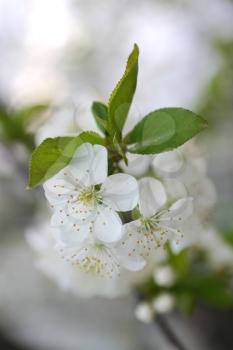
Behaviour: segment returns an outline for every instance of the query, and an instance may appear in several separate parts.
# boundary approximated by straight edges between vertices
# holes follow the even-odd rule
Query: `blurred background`
[[[89,121],[91,101],[96,100],[105,101],[122,73],[126,58],[134,42],[138,43],[140,50],[139,79],[132,112],[138,118],[159,107],[181,106],[202,114],[209,122],[210,128],[199,140],[202,152],[208,163],[208,173],[217,187],[218,199],[212,220],[229,246],[233,244],[233,98],[233,1],[229,0],[120,0],[79,1],[75,0],[0,0],[0,169],[0,349],[77,350],[154,349],[171,350],[156,325],[143,325],[134,318],[134,296],[129,296],[114,300],[100,299],[79,299],[58,289],[56,285],[35,269],[32,250],[25,241],[25,232],[38,224],[38,211],[42,212],[45,204],[40,190],[27,191],[27,165],[32,149],[46,137],[78,131],[84,128],[96,128]],[[232,310],[218,311],[200,305],[191,317],[183,316],[175,312],[168,316],[180,337],[188,340],[189,350],[214,349],[229,350],[233,348],[232,330],[233,314]]]

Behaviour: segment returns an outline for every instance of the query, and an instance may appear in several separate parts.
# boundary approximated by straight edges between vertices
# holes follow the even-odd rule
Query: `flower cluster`
[[[68,166],[44,183],[45,195],[52,209],[52,214],[50,228],[49,251],[39,251],[45,256],[53,256],[53,266],[51,270],[51,259],[42,259],[50,265],[49,271],[57,279],[66,281],[66,288],[73,290],[78,290],[80,295],[101,294],[112,296],[116,293],[116,281],[121,279],[121,284],[125,285],[125,279],[129,282],[133,279],[128,271],[135,273],[141,270],[155,258],[157,249],[163,246],[168,239],[177,244],[184,234],[183,226],[186,218],[192,214],[192,199],[186,196],[168,205],[168,198],[164,185],[157,178],[146,176],[137,180],[132,175],[121,173],[107,176],[108,169],[107,150],[104,146],[84,143],[76,152]],[[78,283],[74,289],[74,278],[86,283]],[[58,264],[64,268],[57,269]],[[82,285],[89,286],[86,290]],[[35,241],[31,236],[30,242]],[[43,239],[48,240],[48,235]],[[73,273],[67,273],[68,269]]]
[[[38,249],[44,261],[43,268],[62,285],[78,294],[87,295],[102,295],[115,296],[127,291],[133,286],[152,274],[155,266],[159,266],[166,256],[168,248],[177,251],[189,244],[191,238],[202,225],[215,198],[212,185],[205,175],[205,165],[195,150],[190,152],[193,144],[186,142],[207,127],[207,123],[202,117],[186,109],[177,107],[163,108],[151,112],[132,125],[127,119],[137,84],[139,49],[136,43],[127,61],[125,72],[110,95],[107,104],[96,101],[92,103],[92,113],[97,127],[101,133],[93,131],[92,122],[89,126],[92,131],[84,131],[77,134],[77,130],[71,130],[68,137],[65,128],[57,133],[58,137],[45,139],[33,153],[30,165],[29,186],[34,187],[43,183],[46,197],[52,210],[49,235],[54,243],[49,243],[50,250]],[[29,241],[33,244],[38,239],[33,236]],[[207,201],[204,192],[207,187],[209,192]],[[50,255],[54,257],[56,262],[52,265]],[[48,241],[47,234],[43,239]],[[63,268],[56,268],[57,264]]]
[[[144,160],[144,166],[143,171],[140,176],[146,173],[150,173],[163,184],[167,194],[168,202],[173,203],[181,202],[184,198],[191,197],[193,210],[188,220],[184,223],[183,228],[185,234],[178,245],[172,240],[170,246],[174,255],[181,256],[183,251],[190,251],[196,249],[204,254],[207,259],[205,263],[213,274],[221,269],[232,270],[233,254],[232,250],[221,237],[211,223],[211,217],[217,198],[215,186],[207,174],[207,166],[206,161],[196,144],[192,141],[174,150],[157,155],[153,157],[147,157],[147,164]],[[153,321],[157,314],[170,312],[177,304],[178,300],[173,290],[185,276],[173,267],[167,253],[165,253],[160,261],[156,261],[149,276],[149,280],[153,282],[156,292],[138,304],[135,310],[135,314],[138,319],[146,323]],[[130,173],[134,173],[135,158],[139,164],[141,159],[137,157],[132,157],[126,170]],[[182,211],[184,216],[186,211]]]
[[[57,248],[64,259],[88,273],[97,274],[103,277],[114,277],[119,274],[122,267],[135,271],[143,268],[145,264],[145,259],[153,249],[163,245],[169,238],[182,236],[181,232],[177,227],[183,218],[191,214],[191,198],[179,199],[169,209],[165,209],[166,197],[166,192],[160,181],[149,177],[142,178],[139,182],[131,175],[121,173],[112,175],[107,177],[107,149],[102,146],[85,143],[78,149],[69,165],[44,184],[46,196],[53,210],[51,224],[56,230],[55,236],[57,243]],[[133,210],[139,203],[139,218],[123,225],[119,214]]]

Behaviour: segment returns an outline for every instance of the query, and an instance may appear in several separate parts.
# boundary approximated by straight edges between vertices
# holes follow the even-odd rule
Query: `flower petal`
[[[162,175],[162,176],[166,177],[170,177],[181,172],[184,164],[184,158],[182,154],[179,150],[173,150],[171,151],[166,152],[156,155],[152,163],[153,168],[156,174]]]
[[[72,180],[70,176],[68,176],[68,171],[67,167],[61,171],[53,177],[45,182],[43,186],[45,191],[45,195],[47,199],[50,203],[52,205],[57,205],[67,201],[68,197],[75,191],[75,184]]]
[[[104,203],[107,203],[113,210],[120,211],[128,211],[134,209],[138,202],[138,186],[137,182],[135,178],[129,175],[125,174],[116,174],[108,177],[104,183],[101,188],[101,192],[103,199]]]
[[[55,209],[53,214],[51,218],[51,226],[54,227],[62,227],[62,228],[66,226],[69,222],[69,214],[67,214],[67,210],[62,207]]]
[[[77,222],[77,223],[81,223],[85,224],[91,221],[94,221],[96,216],[96,209],[94,205],[86,205],[83,203],[79,203],[81,202],[73,201],[75,202],[70,202],[68,207],[67,210],[67,211],[71,218]]]
[[[94,146],[89,143],[83,143],[78,149],[74,155],[69,165],[69,169],[77,181],[83,186],[87,186],[99,184],[104,182],[107,176],[107,152],[106,148],[100,145],[94,145]]]
[[[88,237],[91,231],[91,225],[79,225],[70,221],[61,229],[57,230],[56,234],[54,234],[54,238],[58,241],[63,243],[67,246],[71,246],[72,247],[81,243]]]
[[[68,262],[70,262],[76,269],[76,273],[79,272],[84,274],[88,277],[95,278],[101,278],[102,283],[106,279],[113,279],[119,276],[120,270],[120,265],[115,254],[114,249],[103,244],[99,244],[88,240],[75,247],[69,247],[59,244],[55,248],[60,256]]]
[[[183,198],[176,201],[169,209],[169,215],[172,219],[176,221],[185,220],[192,215],[193,211],[193,198],[191,197],[186,197],[188,198]]]
[[[210,213],[213,208],[215,204],[217,199],[217,195],[215,187],[213,183],[209,178],[205,177],[204,177],[197,182],[192,184],[190,184],[189,189],[190,196],[192,196],[194,200],[194,204],[195,210],[202,218],[205,218]]]
[[[136,177],[139,177],[146,173],[149,168],[150,164],[150,163],[152,159],[151,155],[141,155],[137,154],[127,153],[128,165],[126,165],[124,161],[120,161],[120,166],[123,170],[126,173]]]
[[[98,210],[98,214],[94,223],[93,228],[93,232],[96,237],[100,240],[107,243],[110,243],[118,241],[122,236],[122,223],[118,214],[114,212],[114,211],[107,207],[103,207],[99,206]]]
[[[62,242],[66,244],[76,244],[82,242],[88,235],[91,232],[92,228],[92,224],[90,221],[86,223],[84,223],[80,220],[81,221],[78,221],[67,212],[67,209],[62,208],[64,209],[59,208],[61,209],[56,209],[53,214],[51,220],[51,225],[52,227],[57,229],[55,234],[54,237],[57,240]]]
[[[187,190],[183,183],[180,181],[174,178],[166,178],[163,180],[163,184],[166,190],[167,195],[168,199],[169,202],[172,203],[179,199],[187,197]]]
[[[177,236],[178,239],[182,238],[183,234],[187,231],[187,219],[192,215],[193,211],[193,200],[191,197],[187,197],[179,200],[174,203],[169,209],[170,210],[165,210],[162,214],[159,219],[159,227],[165,230],[165,231],[171,239],[174,235]]]
[[[122,255],[118,256],[119,261],[121,265],[121,266],[130,271],[138,271],[142,270],[145,266],[146,265],[146,261],[141,257],[139,256],[135,256]]]
[[[122,239],[115,248],[120,262],[123,267],[129,270],[134,271],[138,271],[144,268],[146,264],[146,260],[145,259],[148,255],[148,251],[146,251],[145,241],[143,233],[140,230],[140,219],[126,224],[123,226],[123,230],[124,234]]]
[[[166,193],[164,187],[161,182],[153,178],[148,177],[142,178],[144,179],[139,180],[139,207],[141,214],[145,217],[149,217],[155,214],[161,206],[162,207],[166,202],[166,198],[167,200]]]

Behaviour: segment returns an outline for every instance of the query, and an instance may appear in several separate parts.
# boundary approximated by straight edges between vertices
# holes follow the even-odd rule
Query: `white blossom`
[[[162,314],[172,311],[175,305],[176,299],[175,301],[175,297],[172,294],[167,292],[164,292],[160,294],[153,300],[153,308],[155,312]]]
[[[56,248],[62,259],[69,263],[83,273],[89,276],[98,277],[102,279],[113,279],[119,277],[121,274],[122,270],[126,269],[132,271],[138,271],[143,269],[145,265],[145,262],[136,258],[132,261],[130,256],[127,251],[121,249],[121,242],[108,243],[91,238],[76,245],[65,245],[58,242]],[[131,246],[131,250],[135,247]]]
[[[160,286],[167,287],[171,287],[174,283],[176,279],[176,275],[174,270],[168,265],[164,265],[166,266],[160,266],[156,267],[153,274],[153,278],[156,284]]]
[[[131,279],[136,278],[137,273],[131,273],[126,270],[122,270],[121,276],[114,278],[109,278],[108,274],[105,279],[97,273],[94,273],[94,268],[91,273],[86,273],[85,269],[80,268],[80,265],[72,263],[72,259],[68,259],[68,254],[70,254],[71,250],[67,249],[67,259],[62,259],[60,250],[55,238],[56,230],[52,229],[49,223],[45,220],[40,218],[43,223],[38,225],[35,225],[27,230],[26,235],[27,241],[36,253],[36,257],[35,264],[37,268],[47,276],[56,282],[61,289],[82,297],[102,296],[111,298],[127,294],[130,290],[132,285]],[[113,263],[108,256],[106,261],[111,264],[105,267],[105,271],[110,271],[110,270]],[[119,271],[118,266],[116,271]]]
[[[185,144],[177,149],[156,155],[152,163],[152,167],[156,175],[157,175],[163,178],[175,178],[180,180],[185,186],[189,186],[189,184],[197,181],[204,176],[206,176],[206,163],[204,158],[200,153],[200,151],[192,141]]]
[[[142,302],[138,304],[135,310],[135,315],[138,320],[145,323],[151,323],[153,320],[154,313],[151,305],[147,302]]]
[[[194,213],[199,217],[201,221],[206,221],[216,202],[217,196],[215,187],[212,181],[208,177],[206,173],[206,162],[204,158],[201,154],[195,143],[191,141],[175,150],[159,154],[154,159],[152,163],[152,167],[156,176],[159,176],[165,187],[168,196],[168,200],[172,202],[183,197],[188,196],[193,198]]]
[[[162,246],[168,239],[175,241],[178,245],[180,237],[183,237],[183,224],[188,217],[192,214],[192,198],[189,197],[180,199],[174,203],[166,210],[165,205],[167,199],[165,189],[161,182],[153,178],[148,177],[139,180],[139,204],[140,218],[124,225],[124,229],[126,234],[122,242],[122,251],[127,251],[129,256],[133,262],[141,257],[142,261],[148,258],[155,249]]]
[[[163,184],[165,188],[168,197],[168,201],[172,203],[173,202],[179,199],[190,195],[193,199],[193,208],[194,213],[198,216],[201,221],[205,221],[209,216],[213,210],[217,199],[217,195],[215,187],[212,181],[208,177],[204,176],[197,181],[193,181],[187,186],[182,182],[178,179],[172,178],[168,178],[162,179]]]
[[[63,242],[69,244],[75,244],[83,241],[91,235],[100,240],[108,243],[116,241],[120,239],[122,235],[122,223],[117,211],[125,212],[131,210],[137,205],[138,199],[138,187],[137,182],[132,176],[125,174],[117,174],[107,177],[107,151],[105,147],[98,145],[93,146],[88,143],[84,143],[75,153],[69,165],[48,181],[44,185],[46,197],[53,208],[53,214],[51,222],[52,226],[60,228]]]

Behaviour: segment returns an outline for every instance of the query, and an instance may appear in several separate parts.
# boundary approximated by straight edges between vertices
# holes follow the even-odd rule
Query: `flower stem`
[[[174,350],[187,350],[187,349],[179,339],[172,329],[171,328],[164,317],[160,315],[157,315],[156,318],[155,322],[158,324],[165,337],[169,342],[170,344],[174,346]]]

